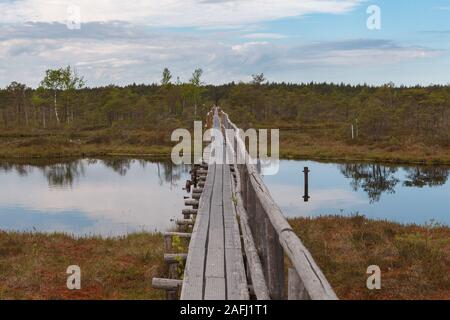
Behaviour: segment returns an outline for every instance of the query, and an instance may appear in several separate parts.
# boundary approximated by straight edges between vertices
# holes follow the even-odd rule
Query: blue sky
[[[150,0],[143,1],[91,0],[0,0],[0,86],[4,87],[14,80],[37,86],[46,69],[71,64],[85,77],[89,86],[158,82],[163,68],[167,67],[183,81],[188,80],[193,69],[200,67],[205,71],[204,81],[215,84],[233,81],[248,81],[253,73],[264,72],[270,81],[302,82],[315,81],[380,84],[391,82],[408,85],[437,83],[450,84],[450,0],[383,0],[379,1],[347,0]],[[381,13],[381,30],[368,30],[366,23],[368,18],[367,7],[377,4]],[[80,29],[71,29],[66,26],[71,14],[68,9],[79,13]]]

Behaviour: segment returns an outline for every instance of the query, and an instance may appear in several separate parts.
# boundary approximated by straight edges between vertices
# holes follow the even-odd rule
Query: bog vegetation
[[[390,222],[370,220],[360,216],[346,217],[326,216],[315,218],[297,218],[289,221],[295,231],[309,249],[340,299],[450,299],[448,288],[450,284],[448,269],[450,261],[450,228],[430,223],[424,226],[402,225]],[[168,270],[163,261],[164,246],[161,234],[139,233],[117,238],[84,237],[76,238],[62,234],[21,233],[0,231],[0,299],[164,299],[164,291],[151,288],[152,277],[168,277]],[[73,263],[82,268],[82,290],[68,290],[66,286],[66,268]],[[379,265],[382,273],[381,290],[367,290],[367,265]]]
[[[213,103],[228,111],[233,120],[244,127],[276,127],[282,129],[282,147],[286,150],[296,148],[294,140],[298,140],[301,133],[312,132],[305,140],[325,141],[329,150],[329,142],[337,143],[341,146],[367,146],[388,147],[390,151],[402,150],[407,144],[444,149],[450,147],[450,86],[408,87],[397,87],[391,83],[381,86],[316,83],[302,84],[268,83],[263,74],[254,75],[250,83],[232,83],[216,86],[205,84],[202,80],[202,69],[195,70],[188,82],[175,81],[169,69],[164,70],[159,84],[135,84],[124,87],[113,86],[91,88],[85,87],[85,80],[69,67],[56,70],[49,70],[44,74],[39,87],[33,89],[24,84],[14,82],[0,91],[0,136],[11,140],[10,147],[15,147],[13,138],[21,137],[22,146],[40,140],[49,133],[55,135],[64,133],[63,139],[99,144],[117,142],[123,145],[170,145],[170,130],[180,127],[192,128],[194,119],[202,120]],[[61,141],[54,140],[53,145],[60,145]]]

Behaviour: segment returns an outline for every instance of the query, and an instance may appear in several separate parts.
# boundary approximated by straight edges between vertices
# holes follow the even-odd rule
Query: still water
[[[413,223],[420,224],[429,223],[433,221],[441,224],[450,225],[450,184],[449,179],[450,167],[426,166],[399,166],[368,163],[324,163],[312,161],[297,161],[281,160],[278,174],[263,177],[274,199],[279,205],[285,215],[289,217],[305,216],[362,214],[370,218],[383,219],[404,223]],[[304,203],[304,167],[309,167],[309,201]]]
[[[96,235],[109,236],[122,235],[136,231],[164,231],[175,225],[171,219],[180,217],[184,202],[183,197],[186,193],[181,189],[189,175],[189,166],[174,166],[170,161],[160,161],[121,159],[113,159],[88,159],[51,163],[34,163],[20,164],[0,161],[0,229],[51,232],[56,231],[79,235]]]
[[[175,225],[171,220],[180,218],[186,192],[181,189],[189,176],[189,166],[174,166],[170,161],[125,159],[114,158],[110,159],[89,159],[49,162],[15,162],[0,161],[0,229],[9,230],[51,232],[55,231],[78,235],[90,235],[115,236],[137,231],[164,231]],[[274,198],[287,217],[333,214],[346,215],[358,213],[372,218],[421,224],[434,220],[450,226],[450,196],[449,167],[390,166],[377,164],[337,163],[324,163],[309,161],[295,161],[281,160],[279,174],[263,177]],[[304,166],[309,166],[309,202],[303,202],[303,171]]]

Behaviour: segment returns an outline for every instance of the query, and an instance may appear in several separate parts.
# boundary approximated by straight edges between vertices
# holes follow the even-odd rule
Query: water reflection
[[[74,159],[51,163],[39,161],[30,161],[22,163],[11,162],[4,160],[0,160],[0,173],[16,172],[19,176],[25,177],[37,170],[41,172],[47,180],[49,187],[71,188],[74,182],[85,176],[87,166],[94,166],[98,164],[110,169],[114,172],[121,176],[125,176],[133,163],[138,163],[144,170],[148,164],[154,164],[157,168],[157,175],[160,186],[167,182],[172,187],[176,187],[183,174],[187,174],[190,170],[190,166],[184,165],[174,165],[169,159],[160,160],[117,158],[106,158],[104,159]]]
[[[313,161],[303,161],[281,160],[280,165],[280,171],[274,176],[263,176],[275,200],[287,216],[312,216],[333,214],[344,215],[359,213],[374,218],[386,219],[406,223],[424,223],[432,219],[445,224],[450,224],[450,184],[449,180],[450,166],[402,166],[374,163],[328,163]],[[309,167],[309,202],[305,203],[303,199],[304,189],[304,167]]]
[[[391,194],[395,193],[395,188],[400,181],[396,174],[398,173],[399,167],[376,164],[361,164],[349,163],[347,164],[339,164],[338,166],[342,174],[347,178],[351,179],[351,185],[354,191],[361,189],[365,191],[372,203],[380,201],[381,195],[384,193]],[[428,167],[420,166],[414,167],[404,167],[402,168],[406,173],[405,181],[403,181],[403,186],[408,187],[422,187],[427,186],[432,187],[445,185],[449,176],[449,168],[436,166],[430,166]]]
[[[440,186],[445,185],[448,179],[450,170],[444,167],[420,167],[404,168],[407,173],[407,180],[404,181],[404,186],[411,187],[419,187],[421,188],[425,186],[433,187],[434,186]]]
[[[16,162],[0,161],[0,229],[15,230],[36,230],[46,232],[60,231],[81,235],[89,234],[110,235],[120,235],[142,230],[152,231],[157,230],[165,230],[173,226],[171,219],[178,218],[184,204],[183,198],[185,194],[180,183],[189,177],[190,165],[173,165],[170,159],[145,159],[105,158],[103,159],[71,159],[48,162],[41,160],[23,160]]]
[[[397,168],[384,166],[379,164],[343,164],[338,166],[342,174],[347,178],[352,179],[351,185],[354,191],[356,191],[360,188],[368,194],[371,202],[376,202],[380,200],[382,193],[395,193],[395,187],[400,180],[395,175]]]

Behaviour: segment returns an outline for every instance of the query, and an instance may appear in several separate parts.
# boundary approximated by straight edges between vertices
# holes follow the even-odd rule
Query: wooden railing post
[[[263,181],[251,163],[237,164],[240,178],[242,205],[246,209],[248,224],[254,241],[254,245],[260,260],[268,290],[272,299],[284,299],[284,254],[288,257],[294,267],[288,274],[288,299],[318,299],[335,300],[337,297],[331,286],[310,254],[287,221],[280,209],[271,196]],[[235,136],[234,140],[236,153],[249,157],[244,142],[239,136]],[[239,130],[229,119],[228,115],[223,114],[223,120],[229,129]]]
[[[266,264],[267,276],[266,278],[268,286],[269,291],[272,299],[277,300],[284,299],[284,252],[282,247],[279,242],[278,236],[276,231],[265,214],[265,236],[266,258],[265,256]]]
[[[303,284],[297,272],[294,268],[289,268],[288,273],[288,300],[310,300],[310,298],[307,293]]]

